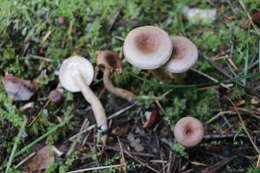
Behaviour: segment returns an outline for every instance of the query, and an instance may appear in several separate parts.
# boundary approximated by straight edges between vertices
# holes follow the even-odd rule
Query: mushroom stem
[[[94,113],[95,118],[97,123],[97,125],[100,131],[103,132],[107,130],[108,128],[107,124],[107,120],[104,108],[101,103],[97,96],[94,93],[90,88],[87,83],[84,79],[81,74],[77,76],[74,77],[75,81],[80,89],[82,93],[85,98],[90,104]]]
[[[130,103],[133,100],[134,94],[131,92],[127,90],[115,87],[111,81],[110,78],[110,70],[107,68],[106,67],[103,75],[103,81],[104,85],[108,91],[116,95],[121,98],[129,101]]]
[[[186,72],[182,73],[172,73],[168,72],[163,68],[159,68],[151,71],[154,76],[154,77],[163,82],[171,83],[178,82],[182,81],[186,76],[187,73]]]

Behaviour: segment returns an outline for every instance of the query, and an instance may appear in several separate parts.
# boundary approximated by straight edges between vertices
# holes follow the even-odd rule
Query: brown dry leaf
[[[135,139],[134,135],[131,133],[129,133],[127,137],[127,138],[130,142],[130,146],[134,148],[135,150],[139,152],[144,150],[144,148],[140,143],[140,139],[138,138]]]
[[[128,123],[126,126],[120,127],[116,127],[116,128],[112,130],[112,134],[116,135],[117,136],[124,136],[128,131],[130,127],[130,126]]]
[[[152,110],[154,111],[146,111],[144,114],[145,117],[147,121],[143,124],[143,128],[149,128],[151,127],[156,123],[157,119],[158,111],[156,110]]]
[[[252,24],[250,20],[246,20],[242,25],[241,27],[245,30],[249,28],[251,25]]]
[[[41,148],[33,158],[28,161],[25,165],[29,172],[39,172],[43,170],[48,168],[50,165],[54,163],[55,159],[55,154],[52,146],[46,146],[42,148]]]
[[[254,13],[252,16],[251,14],[252,22],[254,22],[256,24],[260,24],[260,12],[258,12]],[[244,29],[246,29],[250,28],[251,24],[252,24],[250,20],[246,20],[242,25],[243,30]]]
[[[256,24],[260,24],[260,11],[259,11],[255,13],[250,17],[252,17],[252,21]]]
[[[6,74],[3,80],[2,80],[6,93],[7,91],[8,96],[10,96],[13,100],[18,101],[25,101],[30,99],[34,94],[36,90],[34,83],[28,80],[23,80],[19,78],[14,76],[11,74]]]

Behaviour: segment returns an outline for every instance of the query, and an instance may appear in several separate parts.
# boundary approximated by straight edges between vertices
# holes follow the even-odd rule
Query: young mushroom
[[[134,66],[135,66],[142,69],[154,69],[158,68],[167,62],[171,56],[173,47],[172,42],[170,38],[166,32],[158,27],[152,26],[141,26],[143,27],[138,27],[129,32],[124,42],[123,49],[124,55],[127,61]]]
[[[186,147],[191,147],[196,145],[202,141],[204,134],[204,129],[202,124],[198,119],[191,117],[184,117],[177,122],[174,129],[174,135],[177,142]]]
[[[108,128],[106,115],[103,107],[100,101],[90,88],[89,86],[93,79],[94,75],[94,70],[92,64],[86,59],[82,57],[78,56],[72,56],[65,60],[64,61],[61,66],[59,73],[59,77],[61,85],[66,89],[71,92],[79,92],[81,91],[86,100],[91,104],[98,127],[101,132],[105,132]]]
[[[153,70],[153,72],[158,79],[162,81],[168,82],[174,80],[179,77],[184,75],[184,72],[188,71],[195,63],[197,61],[198,57],[198,50],[197,48],[188,38],[180,36],[174,36],[170,38],[172,39],[173,49],[172,54],[170,59],[166,64],[159,68],[155,70]]]
[[[106,89],[110,92],[121,98],[131,102],[133,100],[134,94],[131,92],[127,90],[115,87],[111,81],[110,78],[110,73],[114,71],[117,72],[121,72],[122,64],[122,62],[118,55],[112,51],[106,50],[102,51],[97,51],[97,65],[105,68],[103,76],[103,82]]]

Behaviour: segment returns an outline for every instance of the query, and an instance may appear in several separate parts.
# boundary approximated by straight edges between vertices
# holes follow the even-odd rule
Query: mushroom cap
[[[189,69],[194,65],[198,58],[198,50],[194,43],[185,37],[179,36],[173,36],[171,38],[173,46],[173,51],[170,59],[164,67],[166,70],[167,71],[171,73],[181,73],[185,72]]]
[[[93,81],[94,75],[94,70],[92,64],[86,59],[80,56],[72,56],[63,61],[63,62],[60,68],[59,75],[60,82],[63,87],[68,90],[72,92],[78,92],[81,90],[80,89],[75,80],[75,78],[79,77],[83,78],[85,83],[88,85]]]
[[[104,66],[104,67],[109,69],[112,70],[118,69],[122,68],[123,65],[121,60],[115,52],[109,50],[106,50],[102,51],[98,51],[96,52],[97,56],[97,65],[100,66]]]
[[[130,31],[125,40],[124,43],[123,47],[124,55],[127,61],[134,66],[144,69],[155,69],[161,66],[166,63],[169,59],[171,55],[173,47],[172,42],[170,38],[166,32],[158,27],[152,26],[143,26],[134,29]]]
[[[202,141],[204,134],[204,129],[202,124],[198,119],[191,117],[184,117],[177,122],[174,129],[174,135],[177,142],[186,147],[191,147],[196,145]]]

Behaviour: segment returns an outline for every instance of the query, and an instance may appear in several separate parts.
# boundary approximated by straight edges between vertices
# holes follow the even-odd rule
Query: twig
[[[81,136],[78,136],[72,143],[67,153],[66,152],[66,157],[70,156],[74,150],[76,146],[79,141]],[[83,130],[87,124],[89,122],[87,121],[89,120],[85,119],[81,126],[80,131],[80,132],[83,131]]]
[[[233,106],[238,115],[240,121],[243,129],[247,135],[251,143],[257,152],[259,154],[260,154],[260,150],[259,149],[256,145],[252,139],[252,138],[249,133],[241,116],[241,115],[238,110],[234,103],[228,98],[227,98],[229,101]]]
[[[27,121],[26,115],[25,117],[24,115],[24,120],[23,124],[22,124],[18,134],[16,138],[15,139],[13,147],[8,161],[7,164],[6,168],[5,173],[9,173],[9,169],[10,169],[12,162],[15,157],[15,153],[17,148],[20,141],[20,136],[21,138],[22,134],[24,131]]]
[[[122,152],[124,152],[126,155],[126,151],[127,152],[134,155],[138,156],[147,157],[156,157],[158,156],[146,153],[137,152],[127,151],[123,149]],[[121,150],[121,149],[117,147],[105,146],[100,145],[96,145],[97,147],[101,147],[106,150],[110,150],[120,152]]]
[[[234,78],[225,71],[225,70],[220,67],[214,62],[211,59],[204,55],[200,52],[201,57],[205,59],[207,61],[222,74],[226,77],[230,79],[232,79]],[[238,81],[234,81],[236,84],[243,88],[249,93],[255,95],[260,98],[260,95],[256,93],[256,91],[243,85],[242,83]]]
[[[37,152],[34,152],[30,154],[17,164],[14,168],[18,168],[19,167],[23,164],[37,154],[35,153]]]
[[[220,112],[213,117],[205,123],[208,124],[209,124],[220,116],[222,116],[226,114],[233,114],[236,112],[232,111],[222,111],[224,112]]]
[[[89,168],[88,168],[72,171],[66,173],[79,173],[89,171],[98,170],[103,169],[107,169],[112,168],[125,166],[125,164],[116,164],[118,165],[104,166]]]
[[[246,138],[248,137],[243,134],[231,133],[229,134],[209,134],[204,136],[203,138],[206,140],[210,140],[215,139],[213,140],[220,139],[230,138],[239,137],[246,137]]]
[[[48,31],[44,37],[43,38],[40,44],[42,44],[48,39],[52,32],[53,31]]]
[[[125,153],[131,158],[139,163],[144,166],[153,171],[153,172],[160,173],[160,172],[153,168],[149,165],[143,162],[137,158],[133,156],[128,152],[126,151]]]
[[[135,105],[133,104],[131,105],[130,105],[116,112],[108,117],[108,120],[113,119],[113,118],[118,116],[124,112],[134,107]],[[82,134],[95,128],[96,126],[96,124],[94,124],[92,125],[78,133],[68,139],[71,141],[77,137],[78,136],[82,135]]]
[[[224,159],[212,166],[206,168],[202,170],[201,169],[201,173],[204,173],[215,172],[219,169],[227,164],[227,163],[236,158],[236,156],[235,156],[228,158]]]
[[[193,68],[191,70],[209,79],[213,81],[214,82],[218,82],[220,81],[216,79],[211,76],[208,75],[204,73]],[[230,88],[228,85],[221,83],[220,84],[221,86],[228,89]]]
[[[40,56],[30,54],[26,55],[30,58],[36,59],[48,62],[49,62],[51,63],[55,61],[53,60],[52,59]]]
[[[258,36],[259,34],[260,36],[260,33],[258,29],[252,20],[252,19],[248,11],[245,6],[244,2],[241,0],[239,0],[239,2],[241,6],[246,13],[248,17],[248,18],[250,21],[250,22],[253,26],[253,27],[255,30]]]

